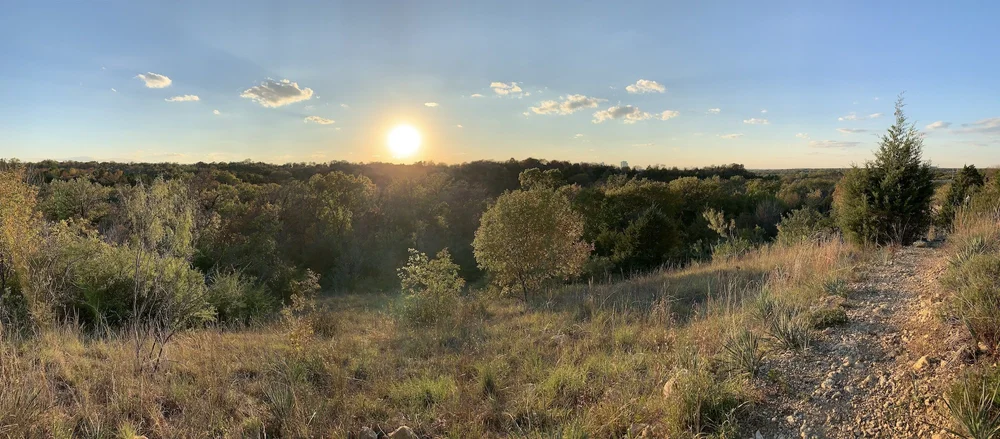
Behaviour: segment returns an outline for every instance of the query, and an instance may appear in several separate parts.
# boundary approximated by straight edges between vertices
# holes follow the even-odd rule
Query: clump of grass
[[[960,246],[948,259],[949,264],[954,267],[960,267],[974,257],[989,252],[991,245],[987,239],[980,235],[974,235],[966,239]]]
[[[810,344],[812,336],[809,324],[805,319],[798,318],[792,310],[784,309],[776,313],[771,320],[767,322],[767,333],[777,341],[780,345],[786,349],[795,350],[803,350],[808,348]]]
[[[825,281],[823,285],[824,292],[829,295],[834,295],[844,297],[848,297],[851,291],[848,282],[844,279],[840,278],[836,278]]]
[[[953,267],[946,278],[945,283],[953,288],[954,292],[953,304],[957,315],[975,339],[995,349],[1000,343],[1000,254],[979,254],[970,257],[958,266]]]
[[[400,383],[391,389],[391,398],[396,401],[415,410],[421,411],[451,398],[457,391],[457,386],[455,380],[448,376],[440,376],[435,378],[425,377],[414,378]]]
[[[757,377],[763,365],[765,355],[760,346],[760,339],[758,335],[752,331],[744,328],[730,336],[724,346],[724,355],[723,360],[730,371],[748,375],[753,378]]]
[[[848,317],[845,310],[838,308],[825,308],[809,312],[805,317],[810,327],[818,330],[841,325],[848,323]]]
[[[729,378],[720,380],[705,370],[693,370],[682,369],[677,372],[672,380],[672,388],[667,402],[665,423],[670,437],[705,437],[710,434],[719,437],[729,437],[735,425],[734,420],[738,410],[744,406],[744,398],[740,390],[743,385],[740,381]]]
[[[995,371],[991,374],[974,373],[964,379],[953,386],[946,399],[946,403],[957,429],[948,430],[959,437],[971,439],[992,439],[1000,437],[1000,372]]]

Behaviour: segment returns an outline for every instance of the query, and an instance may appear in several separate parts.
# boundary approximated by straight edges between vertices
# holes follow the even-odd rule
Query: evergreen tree
[[[849,240],[864,245],[896,243],[906,245],[912,243],[926,232],[931,222],[931,211],[930,206],[934,191],[932,174],[930,165],[922,160],[923,141],[921,135],[905,116],[903,99],[901,95],[896,103],[895,122],[880,139],[880,145],[874,160],[866,163],[864,167],[855,167],[847,173],[838,185],[834,208],[841,229]]]

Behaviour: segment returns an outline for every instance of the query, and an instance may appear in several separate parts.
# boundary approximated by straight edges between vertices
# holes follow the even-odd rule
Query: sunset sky
[[[208,1],[202,2],[12,1],[0,13],[0,157],[175,162],[257,160],[280,163],[294,161],[440,161],[452,163],[481,159],[536,158],[686,167],[737,162],[752,168],[841,167],[866,160],[892,118],[893,100],[904,90],[909,117],[927,134],[925,156],[938,166],[1000,165],[1000,8],[984,3],[876,2],[589,2],[331,1]],[[385,142],[391,128],[410,124],[423,139],[415,155],[395,158]]]

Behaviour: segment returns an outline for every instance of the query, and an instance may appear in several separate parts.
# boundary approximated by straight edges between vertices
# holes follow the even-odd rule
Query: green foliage
[[[279,303],[262,285],[257,285],[240,271],[231,270],[222,272],[216,272],[211,275],[206,297],[207,302],[215,309],[218,322],[247,324],[262,319],[275,311]]]
[[[537,168],[532,168],[521,172],[518,178],[521,188],[525,190],[540,189],[546,189],[553,190],[562,185],[562,179],[560,173],[557,169],[551,169],[544,171]]]
[[[775,308],[773,316],[770,320],[765,322],[767,334],[774,338],[780,345],[786,349],[793,350],[803,350],[809,347],[812,337],[809,322],[805,319],[799,318],[793,310],[780,306]]]
[[[777,226],[778,231],[777,238],[777,242],[783,245],[792,245],[808,241],[816,241],[824,239],[832,235],[833,231],[830,219],[812,208],[808,207],[792,211],[782,218],[780,223]]]
[[[513,191],[500,196],[495,203],[483,215],[473,243],[476,258],[481,268],[489,272],[494,282],[507,290],[518,288],[525,297],[551,279],[568,279],[580,274],[592,247],[581,240],[583,232],[583,219],[571,209],[569,202],[564,195],[550,190],[539,189],[527,191]]]
[[[765,356],[760,345],[760,337],[752,331],[744,328],[730,335],[723,347],[724,349],[724,360],[727,366],[730,371],[742,374],[746,374],[753,378],[757,377],[762,367]]]
[[[903,102],[901,97],[896,103],[895,122],[882,137],[874,161],[867,162],[864,167],[855,167],[848,171],[838,185],[834,203],[834,208],[840,229],[849,240],[862,245],[879,245],[893,243],[908,245],[925,234],[931,222],[930,204],[934,193],[933,176],[929,164],[922,161],[923,140],[919,132],[907,120],[903,111]]]
[[[960,171],[956,173],[950,185],[938,213],[938,225],[949,228],[954,220],[957,209],[964,205],[970,198],[976,190],[985,184],[983,174],[977,170],[974,165],[965,165]]]
[[[1000,370],[995,369],[991,372],[973,372],[966,375],[963,380],[954,384],[947,395],[945,401],[956,428],[949,431],[960,437],[970,439],[992,439],[1000,436]]]
[[[76,178],[68,181],[60,180],[53,180],[47,187],[50,194],[41,207],[47,217],[54,220],[64,220],[72,218],[80,219],[91,222],[95,222],[109,213],[110,209],[109,197],[111,193],[111,189],[90,181],[86,178]]]
[[[459,296],[466,282],[458,274],[458,266],[453,262],[447,249],[440,251],[434,259],[429,259],[425,254],[409,248],[410,256],[406,265],[398,270],[403,296],[401,315],[407,324],[432,324],[449,320],[460,305]]]

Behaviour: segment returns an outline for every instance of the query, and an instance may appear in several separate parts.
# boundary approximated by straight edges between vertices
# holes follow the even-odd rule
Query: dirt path
[[[948,437],[938,425],[947,425],[942,395],[946,383],[963,367],[962,346],[968,346],[957,323],[943,321],[938,315],[943,295],[937,279],[943,271],[943,258],[939,249],[908,247],[895,252],[892,257],[859,268],[858,280],[850,285],[852,291],[841,305],[846,309],[850,323],[823,331],[805,353],[784,353],[774,360],[784,389],[766,407],[759,437],[770,438],[940,438]]]

